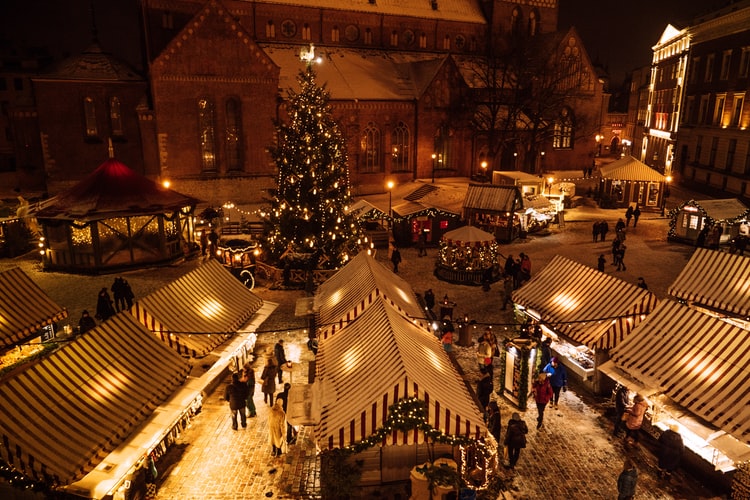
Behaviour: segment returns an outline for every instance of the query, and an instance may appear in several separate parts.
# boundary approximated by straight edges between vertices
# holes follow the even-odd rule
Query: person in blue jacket
[[[567,376],[565,368],[562,364],[560,364],[557,358],[553,357],[549,363],[544,367],[543,372],[548,374],[554,395],[553,404],[556,410],[558,407],[559,398],[561,389],[566,392],[567,388]]]

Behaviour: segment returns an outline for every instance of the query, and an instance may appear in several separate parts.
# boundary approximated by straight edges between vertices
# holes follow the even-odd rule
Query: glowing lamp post
[[[389,229],[391,228],[392,220],[392,190],[394,186],[394,182],[392,181],[388,181],[387,184],[388,191],[389,195],[388,216],[388,225]]]
[[[665,215],[666,201],[670,193],[670,189],[669,186],[673,178],[668,174],[665,178],[664,191],[662,195],[662,199],[661,214],[663,216]]]
[[[548,191],[548,195],[551,195],[551,189],[554,179],[551,175],[550,177],[547,177]]]
[[[488,164],[487,161],[482,161],[480,165],[480,166],[482,170],[482,177],[484,183],[487,179],[487,168]]]
[[[435,152],[431,155],[432,159],[432,183],[434,183],[435,179],[435,174],[436,160],[437,156]]]

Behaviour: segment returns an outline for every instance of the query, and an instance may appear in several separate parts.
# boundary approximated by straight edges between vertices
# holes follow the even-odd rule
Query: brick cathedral
[[[258,204],[274,182],[275,167],[267,150],[274,140],[274,121],[285,119],[285,102],[303,65],[299,54],[314,46],[318,79],[330,92],[333,111],[347,138],[349,167],[355,196],[383,192],[386,181],[404,182],[419,178],[470,177],[496,170],[522,170],[540,175],[545,170],[580,169],[590,165],[596,150],[595,138],[607,113],[608,95],[575,30],[557,31],[558,2],[554,0],[204,0],[140,0],[142,30],[132,36],[144,46],[145,76],[115,59],[95,42],[79,55],[59,63],[52,71],[33,78],[34,107],[11,115],[18,159],[20,183],[55,194],[88,174],[106,158],[108,141],[112,141],[117,159],[155,180],[169,180],[174,188],[218,206],[229,199],[238,204]],[[565,89],[564,100],[553,111],[511,107],[521,93],[533,92],[530,85],[519,85],[518,68],[510,76],[494,63],[513,51],[515,39],[532,40],[571,75],[553,87]],[[530,60],[513,66],[543,73],[544,68]],[[487,114],[496,120],[487,126]],[[44,175],[29,175],[41,169]]]

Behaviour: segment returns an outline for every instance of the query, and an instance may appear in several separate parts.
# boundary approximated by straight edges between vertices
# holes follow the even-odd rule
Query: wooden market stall
[[[586,388],[596,393],[603,393],[610,389],[597,371],[597,367],[608,359],[608,351],[619,343],[653,310],[657,302],[656,296],[652,293],[615,277],[561,256],[556,256],[527,283],[513,293],[514,306],[532,322],[540,326],[544,337],[552,338],[552,350],[566,367],[569,373],[581,381]]]
[[[520,217],[523,210],[523,200],[519,188],[514,185],[505,186],[484,184],[470,184],[467,191],[463,206],[464,218],[470,226],[474,226],[494,235],[497,241],[508,243],[525,234],[527,229],[523,224],[524,220]]]
[[[729,199],[705,200],[688,200],[670,212],[670,227],[668,235],[669,239],[700,246],[711,245],[708,231],[715,227],[720,230],[720,234],[715,235],[719,238],[712,247],[728,243],[740,233],[746,237],[750,236],[750,209],[739,200],[735,198]],[[698,243],[702,239],[702,243]]]
[[[625,156],[601,167],[599,184],[598,197],[600,205],[610,208],[623,208],[637,204],[642,211],[658,211],[662,209],[668,187],[667,178],[657,171],[631,156]]]

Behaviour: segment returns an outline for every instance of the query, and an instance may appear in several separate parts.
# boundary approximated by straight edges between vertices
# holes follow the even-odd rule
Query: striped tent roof
[[[318,445],[324,449],[343,447],[373,435],[387,420],[389,406],[406,397],[416,397],[428,404],[428,423],[446,434],[479,438],[487,434],[483,418],[460,376],[436,337],[418,327],[402,316],[380,296],[356,321],[348,325],[343,333],[332,337],[321,345],[316,357],[316,385],[323,388],[320,419],[314,430]],[[400,445],[424,442],[424,435],[417,430],[406,433],[394,432],[385,439],[385,445]]]
[[[454,246],[485,246],[496,241],[495,236],[476,227],[467,225],[445,233],[442,238],[448,244]]]
[[[402,314],[416,319],[417,323],[427,328],[427,321],[410,285],[397,275],[393,273],[365,252],[360,252],[355,258],[320,286],[314,300],[313,310],[317,313],[318,337],[321,342],[345,327],[347,323],[354,320],[381,295]]]
[[[627,339],[610,352],[611,360],[624,371],[647,386],[657,388],[675,402],[746,444],[750,444],[750,377],[750,331],[746,330],[668,299],[661,303],[634,331]]]
[[[602,178],[620,180],[642,181],[665,182],[665,177],[659,172],[631,156],[624,156],[624,157],[600,167],[600,173]]]
[[[587,266],[560,256],[555,256],[549,264],[526,284],[513,293],[513,302],[537,312],[543,322],[559,333],[578,343],[594,348],[608,349],[615,346],[656,306],[657,298],[653,293]]]
[[[692,256],[690,260],[669,288],[668,293],[677,299],[700,304],[725,313],[745,317],[750,316],[750,257],[731,254],[699,247]]]
[[[0,432],[3,438],[2,459],[20,469],[54,477],[63,484],[68,484],[89,472],[111,452],[184,382],[190,368],[188,362],[164,345],[128,314],[119,313],[107,321],[44,358],[0,382]]]
[[[10,347],[33,336],[43,327],[61,320],[68,316],[67,310],[57,304],[20,268],[16,267],[0,273],[0,346]]]
[[[223,342],[247,322],[263,303],[262,299],[249,290],[216,260],[210,260],[192,272],[136,302],[131,313],[150,330],[158,335],[170,346],[182,354],[186,354],[196,357],[203,357]]]

